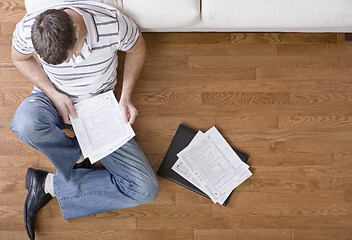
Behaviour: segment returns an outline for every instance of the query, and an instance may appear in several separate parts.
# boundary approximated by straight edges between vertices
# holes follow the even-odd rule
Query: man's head
[[[38,55],[46,62],[54,65],[63,63],[68,57],[68,51],[72,51],[77,40],[74,25],[72,20],[66,12],[62,10],[47,10],[36,17],[35,21],[32,27],[31,34],[31,38],[35,49]]]

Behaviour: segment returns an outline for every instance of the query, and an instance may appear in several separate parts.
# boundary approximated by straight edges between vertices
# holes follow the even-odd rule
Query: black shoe
[[[49,193],[47,194],[45,193],[44,188],[45,180],[48,173],[43,171],[30,168],[28,168],[26,176],[25,187],[28,191],[28,192],[24,207],[24,223],[27,234],[30,239],[33,240],[35,239],[35,217],[36,213],[52,199],[52,197]]]
[[[91,163],[89,159],[90,158],[85,158],[87,159],[83,159],[85,160],[79,163],[76,163],[73,168],[73,169],[82,168],[91,168]]]

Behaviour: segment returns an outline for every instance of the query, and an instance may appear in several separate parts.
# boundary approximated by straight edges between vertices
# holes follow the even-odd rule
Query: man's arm
[[[140,32],[139,38],[133,48],[127,51],[125,59],[124,68],[122,91],[120,101],[121,110],[125,116],[125,122],[133,124],[138,114],[137,110],[132,102],[132,94],[143,66],[146,54],[146,46],[142,35]]]
[[[18,52],[12,47],[11,57],[13,62],[16,67],[31,83],[37,87],[43,92],[51,99],[59,113],[63,118],[65,123],[70,124],[69,113],[74,117],[78,116],[77,115],[73,107],[72,101],[66,95],[61,93],[57,91],[39,64],[32,55],[34,54],[28,55],[24,55]]]

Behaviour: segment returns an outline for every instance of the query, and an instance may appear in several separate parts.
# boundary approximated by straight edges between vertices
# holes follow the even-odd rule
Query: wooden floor
[[[156,240],[173,239],[186,240],[233,239],[259,240],[263,239],[286,240],[339,240],[352,239],[352,43],[345,43],[341,34],[253,33],[145,33],[149,53],[139,83],[135,90],[134,101],[139,110],[139,117],[133,126],[137,135],[136,139],[146,154],[153,168],[157,170],[180,122],[195,129],[206,130],[215,125],[232,145],[250,155],[249,164],[254,175],[239,187],[232,196],[228,206],[220,206],[161,177],[159,197],[152,203],[131,209],[122,210],[70,221],[64,221],[57,201],[53,200],[38,213],[36,239],[134,239]],[[24,178],[27,166],[54,171],[49,161],[42,155],[21,143],[10,130],[10,121],[18,105],[30,93],[32,86],[16,70],[10,60],[11,35],[15,25],[25,13],[22,0],[11,1],[7,0],[0,2],[0,239],[27,239],[23,224],[23,204],[25,199]]]

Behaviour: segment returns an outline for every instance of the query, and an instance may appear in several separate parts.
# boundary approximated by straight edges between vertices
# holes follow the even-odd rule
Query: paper
[[[118,103],[112,91],[107,92],[75,104],[74,107],[78,116],[77,118],[70,117],[74,131],[78,140],[82,153],[85,158],[89,158],[92,163],[96,162],[110,154],[119,148],[135,136],[135,134],[130,124],[124,123],[122,113],[119,108]]]
[[[205,133],[199,132],[197,134],[189,145],[177,155],[179,159],[175,163],[172,168],[176,172],[208,195],[214,203],[218,203],[223,204],[233,190],[249,177],[253,174],[249,171],[249,166],[243,162],[217,130],[214,126]]]

